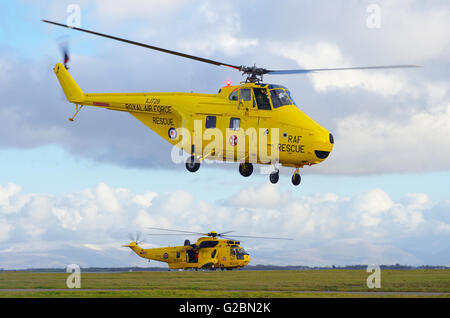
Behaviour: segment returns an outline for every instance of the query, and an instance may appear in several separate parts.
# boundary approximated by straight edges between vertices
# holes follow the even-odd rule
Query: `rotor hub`
[[[269,72],[267,69],[256,67],[256,65],[251,67],[245,66],[241,66],[239,70],[242,72],[242,75],[247,75],[246,82],[249,83],[257,83],[262,82],[263,79],[263,75],[268,73]]]

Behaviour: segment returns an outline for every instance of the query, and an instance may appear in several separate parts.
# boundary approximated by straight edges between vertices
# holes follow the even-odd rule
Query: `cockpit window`
[[[267,90],[268,89],[262,88],[253,88],[254,93],[258,109],[267,110],[271,110],[270,102],[268,97]]]
[[[279,88],[281,89],[274,89],[270,90],[270,93],[272,101],[273,107],[276,108],[287,105],[289,105],[293,104],[290,99],[288,94],[286,90]]]
[[[288,94],[290,99],[292,103],[292,104],[296,105],[295,101],[294,100],[290,91],[286,89],[287,94]]]
[[[231,255],[235,255],[237,259],[244,259],[244,256],[249,254],[242,248],[240,247],[235,247],[230,249]]]
[[[258,110],[271,110],[270,100],[272,100],[272,104],[274,109],[282,106],[289,105],[296,105],[291,93],[286,87],[280,85],[276,85],[272,84],[268,85],[265,87],[254,87],[253,90],[254,97],[253,102],[253,107],[257,106]],[[235,89],[229,96],[229,100],[233,101],[237,101],[240,99],[244,101],[251,101],[252,97],[251,90],[246,88],[244,89]],[[270,97],[268,96],[270,91]]]
[[[244,250],[246,249],[240,248],[237,249],[238,254],[244,255],[248,255],[248,253]]]

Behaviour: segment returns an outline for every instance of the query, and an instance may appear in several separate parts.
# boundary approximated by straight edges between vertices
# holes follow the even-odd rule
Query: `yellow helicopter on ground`
[[[225,66],[239,71],[248,77],[239,85],[233,85],[229,82],[215,94],[183,93],[124,93],[88,94],[83,92],[67,71],[68,52],[64,50],[64,65],[60,63],[56,64],[54,71],[69,102],[75,104],[76,112],[69,120],[73,121],[84,105],[105,108],[111,110],[128,112],[173,145],[189,155],[185,163],[188,171],[197,172],[203,159],[239,162],[239,173],[246,178],[253,173],[253,164],[274,165],[269,175],[270,182],[278,183],[280,165],[293,168],[292,183],[297,186],[301,181],[299,168],[320,163],[328,157],[333,147],[334,141],[332,134],[304,113],[295,102],[289,90],[284,86],[262,83],[263,75],[302,74],[324,71],[401,68],[418,67],[413,65],[368,66],[360,67],[315,69],[273,70],[258,67],[237,66],[161,48],[117,37],[46,20],[41,20],[44,22],[143,47],[219,66]]]
[[[289,238],[284,238],[240,235],[231,237],[227,234],[234,231],[219,233],[212,231],[208,233],[203,233],[180,230],[153,228],[149,229],[160,230],[171,233],[151,233],[147,235],[203,235],[193,244],[188,240],[184,240],[184,245],[180,246],[157,248],[144,249],[138,245],[142,242],[138,233],[135,237],[129,237],[132,242],[122,247],[128,247],[140,257],[148,259],[167,263],[170,269],[207,269],[214,270],[218,269],[225,270],[229,270],[241,268],[247,265],[250,261],[250,256],[240,245],[240,241],[235,240],[236,237],[248,238],[290,240]]]

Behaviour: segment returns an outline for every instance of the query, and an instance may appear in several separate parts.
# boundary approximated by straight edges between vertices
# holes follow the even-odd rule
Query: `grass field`
[[[67,273],[4,272],[0,272],[0,297],[141,297],[284,297],[450,297],[450,270],[419,270],[381,270],[381,289],[370,289],[365,285],[369,273],[363,270],[325,270],[235,271],[229,272],[213,271],[197,272],[191,271],[175,272],[135,272],[113,273],[81,273],[81,289],[68,289],[66,285]]]

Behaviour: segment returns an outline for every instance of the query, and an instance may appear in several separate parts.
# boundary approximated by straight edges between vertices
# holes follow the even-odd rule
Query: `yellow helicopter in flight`
[[[304,113],[295,102],[289,89],[280,85],[263,83],[263,75],[304,74],[324,71],[365,70],[418,67],[414,65],[366,66],[360,67],[282,70],[271,70],[254,66],[249,67],[229,64],[153,46],[52,21],[42,20],[47,23],[186,58],[218,66],[225,66],[241,72],[247,79],[238,85],[233,85],[229,82],[215,94],[186,93],[182,92],[166,93],[84,93],[68,72],[69,53],[64,49],[64,64],[57,62],[54,71],[69,102],[75,104],[75,114],[69,120],[73,121],[83,106],[94,106],[116,111],[128,112],[174,146],[188,154],[185,164],[188,171],[195,172],[200,168],[200,163],[205,159],[211,160],[239,162],[239,173],[246,178],[253,173],[253,164],[273,165],[269,175],[270,182],[278,183],[280,166],[293,167],[292,184],[299,185],[301,181],[300,168],[317,164],[328,158],[333,148],[334,138],[330,132]]]
[[[208,233],[204,233],[151,227],[150,229],[164,231],[157,233],[150,233],[147,235],[203,235],[195,243],[191,244],[190,240],[185,240],[184,245],[180,246],[145,249],[139,246],[142,243],[139,232],[135,237],[130,236],[131,243],[122,246],[129,248],[140,257],[151,260],[168,263],[169,269],[207,269],[214,270],[218,269],[225,270],[229,270],[241,268],[247,265],[250,261],[250,255],[240,245],[240,241],[236,240],[235,237],[247,238],[289,240],[289,238],[237,235],[229,236],[230,231],[219,233],[212,231]]]

